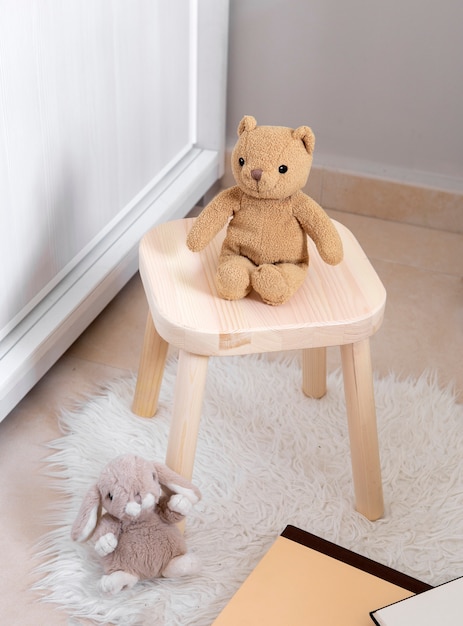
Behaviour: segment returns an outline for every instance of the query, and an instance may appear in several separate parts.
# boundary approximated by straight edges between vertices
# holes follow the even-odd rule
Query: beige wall
[[[463,190],[463,39],[461,32],[463,21],[463,2],[459,0],[389,0],[385,2],[376,0],[231,0],[227,129],[227,147],[231,147],[235,141],[237,124],[244,113],[254,115],[259,123],[294,126],[308,123],[313,129],[317,138],[314,166],[421,186],[429,186],[461,194]]]

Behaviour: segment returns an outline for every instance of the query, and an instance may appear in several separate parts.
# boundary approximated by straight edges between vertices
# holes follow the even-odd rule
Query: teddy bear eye
[[[279,173],[283,174],[287,172],[288,171],[288,167],[285,165],[280,165],[279,168]]]
[[[245,161],[242,157],[240,158],[239,159],[239,164],[242,168],[243,165],[244,167]]]
[[[108,493],[107,498],[112,501],[113,499],[113,495],[110,493]]]

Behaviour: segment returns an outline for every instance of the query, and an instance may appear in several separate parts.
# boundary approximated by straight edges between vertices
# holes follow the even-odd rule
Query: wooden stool
[[[275,307],[264,304],[254,292],[240,301],[227,301],[218,297],[215,286],[215,272],[224,231],[201,253],[192,253],[184,242],[194,219],[182,219],[162,224],[146,234],[140,243],[140,272],[150,309],[148,317],[133,406],[134,414],[150,418],[155,414],[169,344],[178,347],[179,353],[173,411],[166,461],[168,466],[189,479],[192,475],[209,357],[303,349],[302,389],[307,396],[320,399],[326,392],[326,347],[340,345],[341,353],[354,485],[357,510],[372,521],[383,515],[383,499],[369,339],[381,326],[386,298],[385,289],[360,246],[348,229],[335,221],[344,245],[344,261],[336,267],[328,266],[320,258],[313,243],[309,238],[310,265],[306,279],[299,291],[286,303]]]

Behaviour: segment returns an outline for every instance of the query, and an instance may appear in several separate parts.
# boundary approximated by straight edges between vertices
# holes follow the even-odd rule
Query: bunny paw
[[[105,556],[111,553],[116,549],[117,545],[117,540],[116,536],[112,533],[107,533],[98,539],[95,545],[95,550],[99,556]]]
[[[169,500],[168,504],[168,508],[172,511],[185,515],[190,512],[193,506],[189,498],[184,495],[180,494],[174,494]]]
[[[167,487],[172,490],[176,494],[180,494],[186,497],[192,504],[196,504],[200,499],[196,493],[191,488],[183,487],[177,484],[172,482],[167,484]]]
[[[173,558],[168,564],[161,574],[163,577],[174,578],[197,574],[201,568],[201,564],[197,556],[191,553],[187,553]]]
[[[103,576],[100,580],[100,588],[103,593],[113,595],[124,589],[130,589],[139,581],[138,577],[122,570],[118,570],[108,575]]]

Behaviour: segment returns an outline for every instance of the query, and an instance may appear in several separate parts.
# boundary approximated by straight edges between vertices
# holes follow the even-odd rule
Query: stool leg
[[[150,313],[148,313],[142,350],[139,367],[136,387],[133,401],[132,410],[135,414],[144,417],[153,417],[157,409],[159,395],[168,348],[168,343],[157,333]]]
[[[173,470],[188,479],[192,478],[194,461],[202,407],[202,403],[207,373],[208,357],[192,354],[180,349],[179,354],[177,377],[175,384],[173,410],[166,457],[166,464]]]
[[[376,413],[369,340],[367,339],[354,344],[341,346],[342,365],[348,422],[354,485],[356,500],[356,507],[359,512],[372,521],[382,517],[384,510],[379,451],[376,418]]]
[[[302,388],[305,395],[311,398],[320,399],[325,395],[327,390],[326,383],[326,348],[323,347],[319,348],[310,348],[302,350],[302,373],[303,379],[302,384]]]

